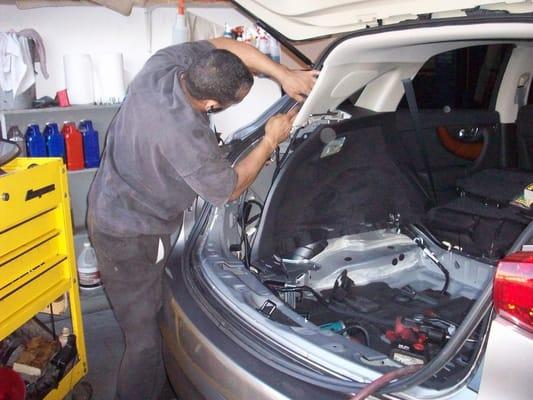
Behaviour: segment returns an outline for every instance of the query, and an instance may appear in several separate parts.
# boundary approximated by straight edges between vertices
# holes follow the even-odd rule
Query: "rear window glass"
[[[419,108],[426,109],[435,109],[447,106],[458,109],[487,109],[491,107],[493,93],[501,73],[505,67],[508,53],[513,45],[497,44],[463,48],[439,54],[429,59],[420,70],[413,80],[413,84]],[[400,104],[400,108],[408,108],[405,95]]]

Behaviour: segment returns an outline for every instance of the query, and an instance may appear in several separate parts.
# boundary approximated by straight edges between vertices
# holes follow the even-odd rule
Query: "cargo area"
[[[511,203],[533,177],[531,171],[499,168],[497,159],[485,158],[475,164],[460,162],[445,172],[436,167],[438,202],[431,198],[426,170],[416,165],[418,145],[405,140],[415,133],[409,129],[408,114],[399,112],[360,117],[316,127],[293,139],[291,156],[282,167],[271,188],[251,250],[251,269],[255,268],[262,283],[295,312],[327,334],[341,335],[348,341],[367,346],[400,365],[426,365],[439,353],[458,328],[485,286],[492,280],[497,260],[505,255],[532,217],[525,209]],[[444,368],[423,386],[436,389],[457,383],[471,366],[481,346],[486,326],[481,324]],[[436,124],[445,124],[449,116],[435,111]],[[475,120],[476,115],[464,112],[457,118]],[[498,135],[493,127],[487,135]]]

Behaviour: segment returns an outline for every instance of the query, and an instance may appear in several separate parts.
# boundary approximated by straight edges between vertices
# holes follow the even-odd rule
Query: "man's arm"
[[[267,123],[265,127],[265,134],[258,145],[243,159],[238,162],[234,168],[237,175],[237,182],[235,188],[230,196],[229,201],[235,200],[254,182],[258,174],[270,157],[272,153],[280,143],[287,139],[289,134],[296,111],[293,110],[286,114],[279,114],[271,118]]]
[[[281,64],[275,62],[252,46],[246,43],[224,38],[216,38],[208,40],[217,48],[227,50],[238,56],[253,73],[261,73],[271,77],[277,81],[283,88],[286,93],[297,101],[302,102],[309,93],[315,84],[318,71],[310,71],[292,70]]]

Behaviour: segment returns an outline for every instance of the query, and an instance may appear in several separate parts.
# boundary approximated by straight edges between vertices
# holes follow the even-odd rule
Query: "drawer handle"
[[[52,192],[55,190],[55,184],[51,184],[35,190],[31,189],[27,191],[25,201],[28,201],[33,199],[42,197],[43,195],[47,193]]]

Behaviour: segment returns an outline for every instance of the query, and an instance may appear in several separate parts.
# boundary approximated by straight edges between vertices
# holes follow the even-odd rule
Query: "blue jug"
[[[46,147],[44,137],[41,133],[38,124],[30,124],[27,129],[25,137],[26,141],[27,153],[29,157],[46,157]]]
[[[65,159],[65,145],[63,136],[60,132],[57,123],[47,123],[44,132],[45,139],[47,151],[49,157],[60,157]]]
[[[79,125],[79,128],[82,134],[83,139],[83,143],[85,166],[87,168],[95,168],[99,166],[100,162],[100,156],[98,135],[98,131],[94,130],[91,120],[82,120]]]

